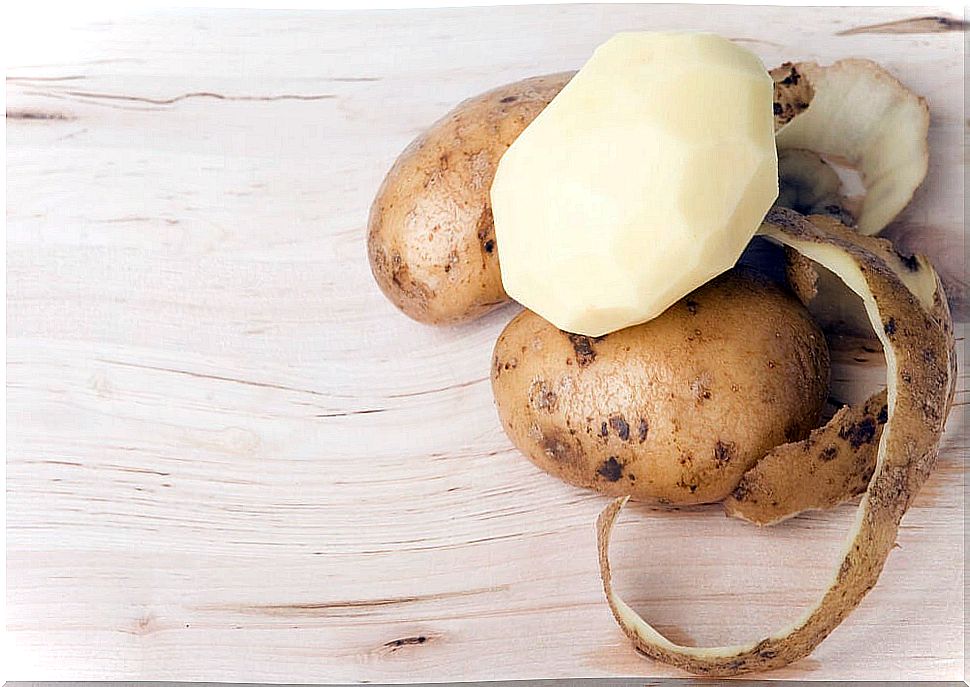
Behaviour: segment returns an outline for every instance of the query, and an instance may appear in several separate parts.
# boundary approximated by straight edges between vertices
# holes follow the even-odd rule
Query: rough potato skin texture
[[[864,492],[875,470],[876,455],[883,427],[888,418],[887,394],[884,390],[875,394],[864,403],[841,408],[826,426],[813,430],[806,440],[775,447],[744,474],[737,487],[723,503],[726,513],[759,525],[771,525],[808,510],[832,508]]]
[[[397,159],[384,180],[371,207],[368,228],[368,256],[373,275],[385,296],[412,319],[431,324],[450,324],[474,319],[509,300],[502,286],[489,194],[498,160],[512,142],[573,76],[573,72],[531,78],[492,90],[461,103],[410,144]]]
[[[492,387],[503,427],[513,443],[540,468],[570,483],[611,494],[675,504],[717,502],[732,493],[744,473],[772,447],[804,438],[817,423],[829,388],[829,354],[823,335],[802,305],[788,292],[750,271],[733,269],[692,293],[652,321],[596,338],[566,334],[530,311],[524,311],[505,328],[495,345],[491,373]]]
[[[659,641],[655,630],[627,606],[613,592],[609,559],[609,535],[625,498],[617,499],[601,513],[597,523],[599,560],[604,590],[615,618],[641,654],[699,675],[723,677],[778,668],[805,657],[845,619],[875,585],[889,553],[895,548],[900,521],[935,465],[943,428],[953,401],[957,377],[955,345],[952,320],[941,283],[933,272],[934,291],[919,299],[905,282],[906,266],[887,257],[886,243],[846,228],[830,218],[816,216],[805,218],[790,210],[779,208],[770,211],[761,232],[804,253],[821,245],[833,245],[853,261],[857,275],[864,281],[864,294],[881,326],[877,332],[887,354],[887,419],[878,449],[875,471],[860,504],[836,574],[820,599],[793,624],[747,645],[697,648]]]
[[[814,91],[810,82],[801,71],[800,65],[786,62],[780,66],[769,71],[774,83],[774,100],[773,104],[775,125],[776,132],[799,114],[808,108],[814,95]]]

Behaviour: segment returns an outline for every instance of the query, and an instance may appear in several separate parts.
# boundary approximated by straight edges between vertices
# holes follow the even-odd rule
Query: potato
[[[823,335],[797,298],[750,270],[733,269],[687,296],[652,321],[596,338],[564,333],[530,311],[524,311],[505,328],[495,346],[491,375],[493,391],[502,424],[512,442],[540,468],[573,484],[607,493],[676,504],[706,503],[722,500],[734,490],[744,473],[773,446],[805,437],[817,423],[828,391],[829,355]]]
[[[370,211],[368,231],[368,254],[372,273],[386,297],[412,319],[427,323],[444,324],[471,320],[509,300],[502,285],[489,196],[489,191],[499,158],[521,132],[571,78],[572,72],[530,78],[492,90],[461,103],[403,150],[382,183]]]
[[[596,337],[650,320],[693,290],[734,266],[778,194],[778,171],[772,112],[773,82],[757,56],[741,46],[713,34],[681,32],[621,32],[600,46],[554,101],[525,129],[501,159],[492,186],[491,195],[504,287],[512,298],[565,331]]]

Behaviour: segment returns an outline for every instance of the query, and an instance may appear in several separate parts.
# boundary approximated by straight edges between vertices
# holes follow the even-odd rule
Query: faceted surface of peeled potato
[[[510,296],[565,331],[595,337],[654,318],[683,296],[733,266],[778,194],[778,171],[773,129],[772,80],[757,56],[721,37],[694,33],[621,33],[607,41],[503,155],[490,191],[504,287]]]

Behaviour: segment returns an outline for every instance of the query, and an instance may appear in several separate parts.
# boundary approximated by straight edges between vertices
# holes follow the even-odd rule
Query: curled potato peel
[[[615,619],[640,652],[657,660],[700,675],[727,676],[782,667],[807,655],[844,620],[875,584],[895,541],[900,520],[935,465],[939,442],[955,389],[956,369],[952,323],[940,281],[931,271],[934,287],[932,294],[913,292],[902,278],[905,262],[897,263],[888,255],[882,242],[858,234],[834,221],[814,217],[810,220],[793,211],[780,208],[770,211],[760,231],[765,237],[794,249],[838,275],[863,300],[871,323],[883,345],[887,363],[887,416],[878,445],[875,467],[846,542],[839,567],[821,598],[790,626],[750,644],[715,647],[688,647],[669,641],[632,610],[612,589],[609,559],[609,537],[618,514],[628,497],[615,500],[600,515],[597,522],[599,561],[604,590]],[[933,270],[926,262],[919,269]]]
[[[778,151],[779,181],[779,196],[774,205],[793,209],[803,214],[826,214],[836,217],[842,222],[848,225],[854,224],[854,218],[847,208],[848,203],[841,193],[841,181],[837,173],[819,155],[807,150],[790,148]]]
[[[774,82],[776,141],[779,150],[803,149],[849,165],[860,173],[866,194],[855,218],[858,231],[868,235],[877,234],[904,209],[928,171],[928,143],[929,111],[926,103],[875,62],[863,59],[845,59],[824,67],[812,62],[787,63],[771,71]]]
[[[806,440],[780,445],[771,450],[743,475],[738,485],[729,497],[722,502],[727,514],[758,525],[771,525],[793,517],[805,511],[832,508],[864,492],[874,471],[877,448],[888,413],[885,390],[872,395],[865,403],[841,408],[826,426],[814,430]]]

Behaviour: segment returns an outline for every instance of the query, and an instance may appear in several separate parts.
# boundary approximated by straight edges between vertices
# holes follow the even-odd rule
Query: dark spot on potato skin
[[[506,104],[512,103],[519,99],[515,96],[510,95],[510,96],[503,97],[500,101],[501,103]]]
[[[606,337],[598,337],[592,338],[587,336],[568,333],[564,333],[571,343],[575,353],[576,361],[580,367],[586,367],[595,361],[596,357],[596,352],[593,343],[601,341]]]
[[[696,493],[698,488],[698,484],[691,482],[686,481],[685,479],[682,479],[677,482],[677,486],[688,491],[692,494]]]
[[[608,427],[607,422],[602,422],[598,436],[604,438],[608,436]]]
[[[793,422],[785,427],[784,436],[787,443],[791,443],[800,440],[804,433],[801,428],[797,423]]]
[[[623,416],[619,415],[620,416],[611,416],[609,419],[609,425],[617,434],[622,441],[628,441],[630,437],[630,430],[629,425]]]
[[[877,422],[880,424],[885,424],[888,420],[888,405],[883,405],[879,412],[877,416]]]
[[[914,255],[907,255],[901,252],[897,249],[895,252],[905,267],[910,271],[914,272],[919,271],[920,268],[918,258]]]
[[[854,450],[858,448],[862,445],[870,443],[874,439],[876,432],[876,424],[873,418],[867,417],[847,427],[840,428],[839,437],[848,441]]]
[[[780,82],[785,85],[797,85],[801,77],[801,76],[795,68],[794,66],[791,66],[789,74]]]
[[[453,250],[449,252],[448,257],[448,262],[444,265],[443,269],[446,274],[450,272],[453,267],[458,264],[460,258],[457,251]]]
[[[483,210],[476,225],[477,237],[481,245],[482,250],[487,257],[494,255],[495,244],[494,231],[494,222],[491,207],[487,204]]]
[[[714,459],[719,464],[724,464],[729,462],[736,454],[736,445],[732,442],[723,442],[719,439],[714,446]]]
[[[731,495],[731,497],[740,502],[749,499],[751,492],[751,486],[743,479],[734,490]],[[752,501],[756,503],[756,500]]]
[[[610,456],[607,460],[603,462],[597,470],[597,474],[598,474],[609,482],[617,482],[622,476],[623,470],[623,466],[618,460],[616,456]]]
[[[894,318],[890,317],[888,321],[885,323],[884,328],[885,333],[890,336],[894,335],[896,331],[896,323]]]
[[[820,461],[827,462],[837,457],[838,453],[838,448],[834,446],[829,446],[821,451],[819,455]]]
[[[555,411],[558,403],[558,397],[556,393],[550,389],[544,381],[539,380],[532,384],[530,391],[530,402],[533,407],[539,410],[551,413]]]
[[[377,261],[378,268],[384,272],[390,274],[390,281],[396,288],[396,293],[392,294],[392,299],[396,303],[406,300],[411,301],[420,308],[425,308],[435,295],[432,289],[422,282],[412,277],[409,268],[403,261],[400,255],[395,253],[388,264],[385,258]]]
[[[712,397],[710,389],[702,378],[697,378],[690,383],[690,392],[696,401],[708,400]]]
[[[638,426],[638,439],[641,444],[646,440],[648,434],[649,426],[647,420],[644,418],[640,418]]]
[[[777,115],[781,115],[783,113],[783,109],[782,105],[778,102],[774,102],[773,105],[773,114],[777,116]]]
[[[549,435],[544,435],[539,443],[540,447],[548,457],[561,463],[576,465],[582,465],[585,461],[583,452],[579,448],[563,438],[554,434]]]
[[[698,308],[698,302],[692,299],[688,298],[685,302],[686,307],[690,315],[696,315]]]

